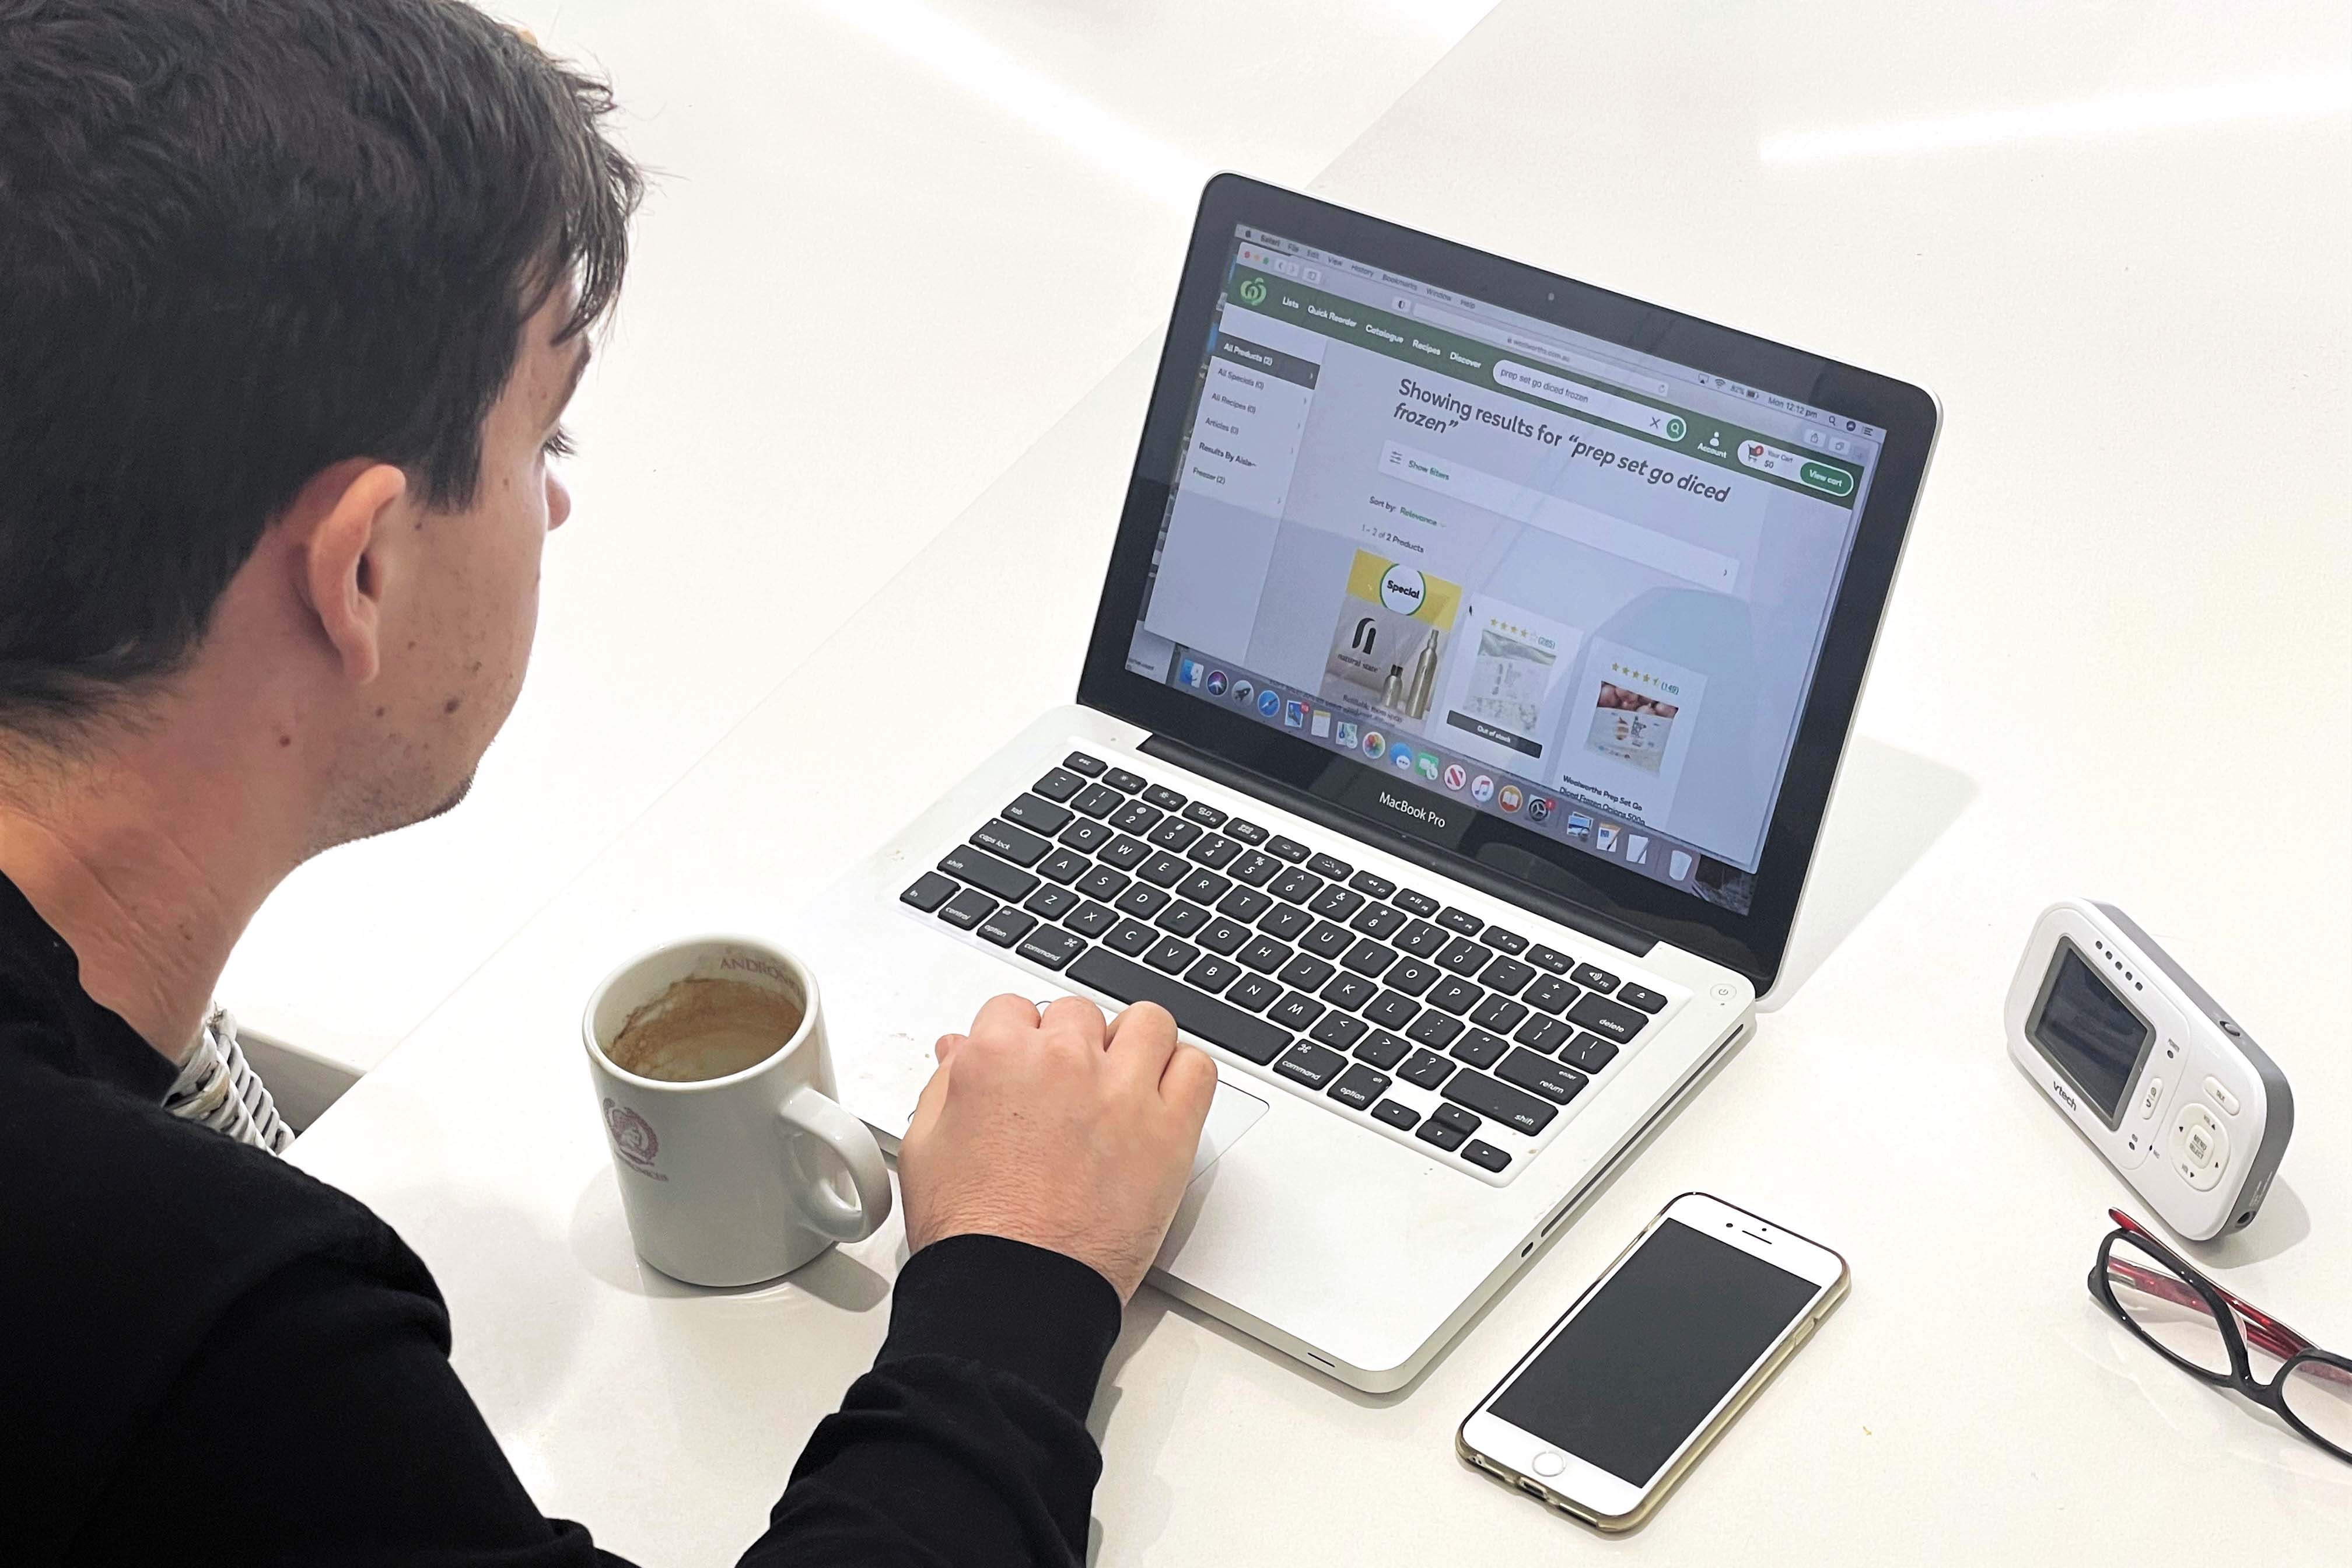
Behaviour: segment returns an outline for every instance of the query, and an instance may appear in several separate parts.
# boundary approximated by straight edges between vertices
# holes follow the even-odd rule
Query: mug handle
[[[803,1084],[787,1096],[777,1112],[789,1149],[796,1133],[805,1133],[825,1145],[846,1170],[856,1195],[855,1203],[843,1200],[826,1183],[810,1178],[796,1184],[795,1198],[803,1214],[816,1228],[837,1242],[855,1242],[872,1235],[890,1214],[893,1202],[891,1186],[878,1145],[864,1123],[819,1090]]]

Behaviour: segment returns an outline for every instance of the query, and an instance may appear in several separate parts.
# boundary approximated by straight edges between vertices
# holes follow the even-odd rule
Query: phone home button
[[[1537,1474],[1547,1477],[1558,1476],[1565,1468],[1565,1458],[1559,1452],[1547,1449],[1538,1452],[1531,1460],[1531,1467]]]

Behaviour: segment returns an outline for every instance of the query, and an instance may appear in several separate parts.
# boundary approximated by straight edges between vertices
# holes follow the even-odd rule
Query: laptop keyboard
[[[1118,1001],[1160,1003],[1192,1037],[1313,1092],[1328,1109],[1408,1133],[1433,1155],[1501,1175],[1668,1005],[1665,994],[1352,865],[1339,854],[1278,834],[1081,751],[1071,753],[901,893],[901,903]]]

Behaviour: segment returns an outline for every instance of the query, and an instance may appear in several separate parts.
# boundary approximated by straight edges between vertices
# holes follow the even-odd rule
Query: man
[[[620,282],[639,176],[602,133],[605,93],[457,0],[0,0],[0,1151],[1,1394],[15,1457],[0,1482],[0,1535],[9,1563],[568,1564],[604,1561],[581,1526],[541,1518],[447,1364],[448,1323],[425,1267],[367,1209],[256,1148],[162,1108],[205,1027],[212,987],[249,916],[289,869],[321,849],[448,810],[517,697],[532,636],[541,545],[570,508],[548,461],[563,448],[558,419]],[[909,1258],[877,1366],[816,1430],[747,1563],[1077,1562],[1099,1458],[1083,1424],[1105,1356],[1179,1198],[1215,1077],[1162,1012],[999,998],[948,1039],[900,1154]]]

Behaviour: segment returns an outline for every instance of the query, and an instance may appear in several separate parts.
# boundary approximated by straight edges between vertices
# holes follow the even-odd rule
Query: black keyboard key
[[[1258,929],[1284,941],[1295,940],[1313,924],[1313,918],[1296,905],[1276,904],[1257,921]]]
[[[1294,949],[1269,937],[1261,935],[1253,940],[1240,953],[1241,962],[1252,969],[1269,973],[1280,969],[1293,956]]]
[[[1428,1050],[1417,1050],[1399,1068],[1399,1075],[1404,1081],[1424,1089],[1434,1089],[1445,1081],[1455,1069],[1454,1064],[1444,1057]]]
[[[1494,955],[1491,950],[1466,938],[1459,938],[1449,944],[1435,959],[1440,966],[1460,975],[1472,975],[1480,972]]]
[[[1034,866],[1053,847],[1047,839],[1000,819],[993,819],[971,834],[971,842],[1020,867]]]
[[[1479,973],[1479,980],[1491,990],[1507,994],[1516,994],[1521,987],[1536,977],[1537,972],[1529,965],[1509,957],[1497,957]]]
[[[1407,922],[1408,917],[1392,906],[1384,904],[1367,904],[1349,923],[1352,929],[1377,939],[1384,940],[1391,936]]]
[[[1225,993],[1226,997],[1236,1005],[1254,1012],[1263,1008],[1282,994],[1283,989],[1279,984],[1263,975],[1246,973],[1231,984]]]
[[[1273,907],[1274,901],[1270,896],[1254,889],[1241,887],[1234,889],[1216,905],[1218,911],[1242,923],[1253,922]]]
[[[1437,1107],[1431,1113],[1430,1119],[1466,1133],[1477,1131],[1482,1124],[1478,1119],[1458,1105],[1446,1104]]]
[[[1502,1058],[1509,1048],[1506,1041],[1483,1029],[1472,1027],[1452,1047],[1451,1054],[1457,1059],[1475,1068],[1489,1068]]]
[[[1151,856],[1135,869],[1140,879],[1162,889],[1171,888],[1191,874],[1192,868],[1188,863],[1174,855],[1162,851]]]
[[[1418,958],[1433,958],[1446,946],[1450,940],[1442,929],[1422,921],[1413,921],[1394,937],[1394,944],[1409,954]]]
[[[1311,912],[1327,919],[1343,921],[1365,903],[1364,896],[1344,886],[1335,884],[1328,887],[1307,905]]]
[[[1551,974],[1567,975],[1572,965],[1568,956],[1547,945],[1538,944],[1529,949],[1526,955],[1527,961]]]
[[[1426,920],[1437,915],[1440,908],[1439,900],[1418,891],[1407,889],[1401,889],[1391,896],[1391,902],[1413,916]]]
[[[1444,1098],[1530,1137],[1538,1133],[1557,1116],[1557,1107],[1469,1068],[1463,1068],[1445,1082],[1441,1091]]]
[[[1318,994],[1322,999],[1335,1007],[1353,1012],[1373,998],[1377,989],[1373,983],[1357,974],[1342,971],[1330,978]]]
[[[1214,917],[1194,935],[1193,939],[1209,951],[1223,956],[1231,956],[1251,939],[1247,928],[1229,919]]]
[[[1467,1134],[1461,1130],[1446,1124],[1433,1117],[1423,1122],[1415,1131],[1413,1136],[1442,1150],[1452,1151],[1464,1143]]]
[[[1187,853],[1189,858],[1213,870],[1222,869],[1241,852],[1241,846],[1229,838],[1212,833],[1193,845]]]
[[[1541,1014],[1530,1015],[1513,1037],[1517,1043],[1534,1050],[1549,1054],[1572,1035],[1573,1029],[1562,1020]]]
[[[1589,994],[1567,1012],[1568,1021],[1621,1045],[1634,1038],[1649,1020],[1647,1015],[1608,1000],[1596,994]]]
[[[1213,956],[1203,956],[1183,975],[1187,983],[1212,994],[1221,993],[1244,973],[1238,965],[1225,959]]]
[[[1403,1059],[1411,1048],[1403,1039],[1385,1029],[1374,1029],[1360,1041],[1353,1053],[1357,1058],[1382,1070],[1393,1068]]]
[[[1346,1058],[1338,1052],[1311,1043],[1300,1042],[1275,1064],[1278,1073],[1314,1089],[1321,1089],[1347,1066]]]
[[[1108,842],[1115,836],[1112,829],[1106,824],[1079,817],[1071,822],[1058,837],[1060,844],[1081,853],[1091,853]]]
[[[1125,794],[1131,795],[1145,787],[1146,782],[1143,778],[1125,769],[1113,768],[1100,775],[1103,783]]]
[[[1107,764],[1100,760],[1082,752],[1073,752],[1063,760],[1062,767],[1088,777],[1099,777],[1105,771]]]
[[[1081,902],[1077,894],[1063,887],[1048,885],[1038,889],[1023,905],[1025,910],[1047,921],[1059,920]]]
[[[1318,853],[1311,858],[1307,863],[1308,868],[1319,876],[1330,880],[1343,880],[1351,875],[1353,868],[1349,864],[1326,853]]]
[[[1580,984],[1606,994],[1614,991],[1619,983],[1619,976],[1591,963],[1583,963],[1577,966],[1570,976]]]
[[[1171,937],[1161,941],[1144,955],[1146,963],[1171,974],[1181,973],[1201,955],[1199,949],[1177,938]]]
[[[1349,879],[1349,885],[1374,900],[1386,900],[1397,889],[1394,883],[1368,870],[1359,870]]]
[[[1068,928],[1087,938],[1098,938],[1117,924],[1119,919],[1115,911],[1100,903],[1088,901],[1082,904],[1065,918],[1064,922]]]
[[[1009,905],[1001,906],[985,920],[978,929],[980,936],[997,945],[1010,947],[1038,925],[1035,917]]]
[[[1351,947],[1356,938],[1343,927],[1327,921],[1318,922],[1298,941],[1300,947],[1322,957],[1335,960]]]
[[[939,910],[939,918],[960,928],[968,930],[976,926],[998,907],[997,900],[975,889],[967,888],[961,891]]]
[[[1169,893],[1147,884],[1139,882],[1131,886],[1114,901],[1114,907],[1122,913],[1142,920],[1150,920],[1172,900]]]
[[[1038,874],[1057,884],[1069,884],[1085,875],[1091,868],[1091,863],[1078,851],[1063,847],[1048,857],[1034,868]]]
[[[1361,1064],[1349,1067],[1328,1089],[1329,1096],[1356,1110],[1368,1110],[1382,1095],[1391,1083],[1391,1078]]]
[[[1474,1024],[1498,1033],[1509,1033],[1530,1011],[1524,1004],[1503,996],[1492,994],[1470,1015]]]
[[[938,869],[1003,900],[1017,900],[1025,897],[1038,886],[1041,879],[983,852],[961,846],[942,857]]]
[[[1203,830],[1198,826],[1177,817],[1171,817],[1160,824],[1149,837],[1149,841],[1155,846],[1165,849],[1181,852],[1203,836]]]
[[[1539,978],[1525,991],[1524,1000],[1535,1006],[1552,1013],[1561,1013],[1582,994],[1578,987],[1556,977],[1547,975]]]
[[[1261,1066],[1270,1061],[1290,1043],[1289,1034],[1183,984],[1098,947],[1081,955],[1066,973],[1079,983],[1126,1003],[1150,1001],[1168,1008],[1182,1030]]]
[[[1420,1004],[1392,990],[1381,992],[1362,1009],[1364,1016],[1385,1029],[1399,1030],[1405,1028],[1421,1010]]]
[[[1664,994],[1628,981],[1617,993],[1616,999],[1626,1005],[1654,1015],[1661,1011],[1666,1005],[1667,999]]]
[[[1528,940],[1517,933],[1496,927],[1489,926],[1481,936],[1482,941],[1503,953],[1516,955],[1525,952],[1528,945]]]
[[[1039,927],[1016,948],[1017,954],[1051,970],[1061,970],[1083,950],[1086,944],[1077,937],[1067,931],[1048,926]]]
[[[1103,940],[1113,951],[1129,957],[1139,957],[1159,943],[1160,933],[1138,920],[1122,920]]]
[[[1410,1130],[1420,1121],[1419,1112],[1395,1100],[1383,1100],[1374,1106],[1371,1114],[1379,1121],[1401,1130]]]
[[[1053,803],[1065,804],[1087,786],[1084,777],[1065,768],[1055,768],[1032,784],[1032,793]]]
[[[1444,1013],[1431,1009],[1424,1011],[1406,1031],[1407,1037],[1419,1044],[1441,1049],[1449,1045],[1465,1027],[1462,1021]]]
[[[1559,1053],[1560,1058],[1590,1073],[1597,1073],[1605,1068],[1620,1051],[1617,1045],[1594,1034],[1583,1033],[1578,1035],[1572,1043]]]
[[[1369,1031],[1369,1026],[1360,1019],[1342,1012],[1334,1011],[1326,1015],[1309,1034],[1311,1038],[1337,1049],[1345,1050]]]
[[[1144,791],[1142,798],[1161,810],[1171,812],[1181,810],[1187,803],[1187,797],[1176,791],[1164,785],[1151,785]]]
[[[950,879],[937,872],[927,872],[899,895],[901,901],[927,913],[934,911],[957,891],[958,884]]]
[[[1475,936],[1484,927],[1484,922],[1475,916],[1458,908],[1449,907],[1443,910],[1436,918],[1439,924],[1465,937]]]
[[[1311,854],[1307,847],[1286,837],[1277,835],[1270,838],[1265,846],[1270,854],[1294,865],[1305,862]]]
[[[1462,1145],[1460,1154],[1463,1159],[1490,1172],[1498,1173],[1506,1168],[1511,1157],[1508,1153],[1483,1141],[1473,1139]]]
[[[1139,838],[1121,835],[1097,851],[1099,860],[1122,870],[1131,870],[1152,855],[1150,848]]]
[[[1007,805],[1002,815],[1006,819],[1040,834],[1050,835],[1057,833],[1074,818],[1069,808],[1025,792]]]
[[[1294,868],[1286,872],[1269,884],[1268,890],[1276,897],[1289,902],[1303,905],[1325,886],[1321,878],[1303,869]]]
[[[1412,996],[1420,997],[1442,975],[1442,972],[1417,959],[1409,958],[1401,961],[1383,976],[1388,986]]]
[[[1559,1104],[1569,1103],[1589,1080],[1573,1068],[1526,1049],[1513,1049],[1495,1069],[1497,1077],[1507,1082],[1535,1092]]]
[[[1213,871],[1201,869],[1192,871],[1178,887],[1177,890],[1184,897],[1202,905],[1213,905],[1234,887],[1231,881]]]
[[[1077,879],[1076,887],[1082,895],[1106,902],[1116,898],[1130,885],[1131,879],[1118,869],[1106,866],[1097,866]]]
[[[1333,964],[1308,953],[1299,953],[1281,968],[1276,977],[1288,985],[1302,990],[1313,990],[1321,986],[1334,973]]]
[[[1207,911],[1195,905],[1180,900],[1171,904],[1160,912],[1154,921],[1160,928],[1180,937],[1191,938],[1212,918]]]
[[[1474,983],[1457,978],[1450,978],[1444,981],[1429,993],[1425,999],[1429,1005],[1456,1016],[1467,1014],[1486,994]]]
[[[1282,868],[1282,862],[1262,853],[1254,850],[1242,857],[1227,868],[1228,873],[1240,882],[1252,887],[1263,886]]]
[[[1164,813],[1140,800],[1131,800],[1109,816],[1109,823],[1123,833],[1141,835],[1148,832],[1163,819]]]
[[[1186,818],[1208,829],[1220,828],[1227,819],[1227,814],[1205,802],[1195,801],[1184,808],[1183,814]]]
[[[1368,938],[1358,942],[1348,951],[1341,962],[1345,967],[1362,975],[1377,977],[1397,962],[1399,954],[1393,950]]]
[[[1075,809],[1085,816],[1099,818],[1105,816],[1123,805],[1126,797],[1105,785],[1097,784],[1088,786],[1070,803]]]
[[[1227,836],[1247,845],[1257,845],[1266,841],[1269,833],[1264,827],[1244,819],[1234,818],[1228,821],[1224,826],[1223,830]]]
[[[1269,1010],[1267,1016],[1272,1021],[1285,1028],[1296,1032],[1302,1032],[1309,1028],[1327,1010],[1324,1004],[1304,993],[1295,991],[1286,994]]]

